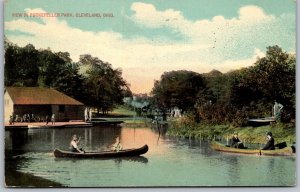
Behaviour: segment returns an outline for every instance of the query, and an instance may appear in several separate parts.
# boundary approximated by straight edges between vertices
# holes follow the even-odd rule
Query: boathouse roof
[[[80,102],[58,91],[54,89],[35,87],[6,87],[4,92],[7,92],[11,98],[14,104],[27,105],[82,105],[84,104]]]

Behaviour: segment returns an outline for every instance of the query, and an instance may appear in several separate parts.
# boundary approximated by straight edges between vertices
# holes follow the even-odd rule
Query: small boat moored
[[[218,151],[232,153],[246,154],[250,155],[267,156],[292,156],[296,154],[294,153],[291,147],[286,147],[282,149],[269,150],[251,149],[245,149],[233,148],[222,144],[215,141],[212,141],[211,147],[215,150]]]
[[[269,125],[274,122],[276,122],[275,118],[273,117],[265,117],[265,118],[249,119],[247,120],[248,124],[249,125],[255,127]]]
[[[77,158],[107,158],[122,157],[126,157],[139,156],[146,153],[148,150],[149,149],[147,145],[144,145],[144,146],[140,148],[136,148],[130,149],[121,150],[117,152],[113,150],[108,151],[94,152],[90,152],[80,153],[65,151],[59,149],[55,149],[54,152],[54,156],[57,157]]]

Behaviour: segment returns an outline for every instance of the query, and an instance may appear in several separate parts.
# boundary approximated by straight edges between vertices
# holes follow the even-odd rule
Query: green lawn
[[[110,114],[115,115],[122,115],[133,116],[137,113],[134,111],[130,110],[127,108],[123,106],[119,106],[116,108],[111,112],[110,113]]]
[[[243,142],[244,140],[248,143],[266,143],[266,133],[270,131],[272,132],[276,143],[284,142],[284,141],[290,144],[296,141],[296,129],[295,124],[291,123],[290,124],[276,123],[272,125],[257,127],[236,127],[229,125],[220,125],[194,124],[184,124],[175,121],[171,122],[168,130],[168,134],[175,136],[187,137],[194,138],[207,138],[211,139],[215,136],[219,136],[225,138],[231,138],[234,132],[238,132],[239,137]]]

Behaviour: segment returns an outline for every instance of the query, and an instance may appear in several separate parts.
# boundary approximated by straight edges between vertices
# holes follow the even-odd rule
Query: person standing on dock
[[[93,109],[89,108],[89,120],[92,121],[92,110]]]
[[[275,102],[273,108],[273,116],[274,116],[276,120],[280,120],[281,116],[281,111],[283,107],[284,106],[276,101]]]
[[[49,121],[49,116],[47,114],[45,118],[46,118],[46,125],[48,125]]]
[[[12,115],[14,114],[10,115],[9,123],[10,125],[14,125],[14,115]]]
[[[51,117],[52,126],[53,125],[55,125],[55,114],[53,113]]]
[[[89,119],[88,108],[86,107],[84,113],[85,121],[86,123]]]

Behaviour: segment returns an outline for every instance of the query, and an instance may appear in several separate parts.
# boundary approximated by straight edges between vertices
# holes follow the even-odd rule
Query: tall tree
[[[88,104],[97,108],[104,113],[108,112],[110,110],[117,104],[121,104],[125,93],[128,93],[129,88],[127,83],[122,77],[122,71],[119,69],[113,69],[111,63],[104,62],[96,57],[92,57],[91,55],[88,54],[80,56],[79,64],[81,69],[81,73],[86,74],[86,82],[88,94],[92,99],[93,102],[89,102]]]
[[[156,81],[152,90],[153,98],[155,102],[159,107],[164,108],[178,107],[183,110],[187,110],[193,108],[196,100],[197,100],[197,95],[199,91],[205,89],[205,85],[203,77],[199,74],[195,72],[182,70],[181,71],[177,71],[165,72],[161,77],[159,81]]]
[[[33,45],[29,44],[24,47],[23,48],[18,46],[11,43],[6,42],[5,49],[6,47],[5,54],[5,85],[8,86],[37,86],[38,82],[38,78],[39,70],[38,66],[37,61],[38,52]]]

